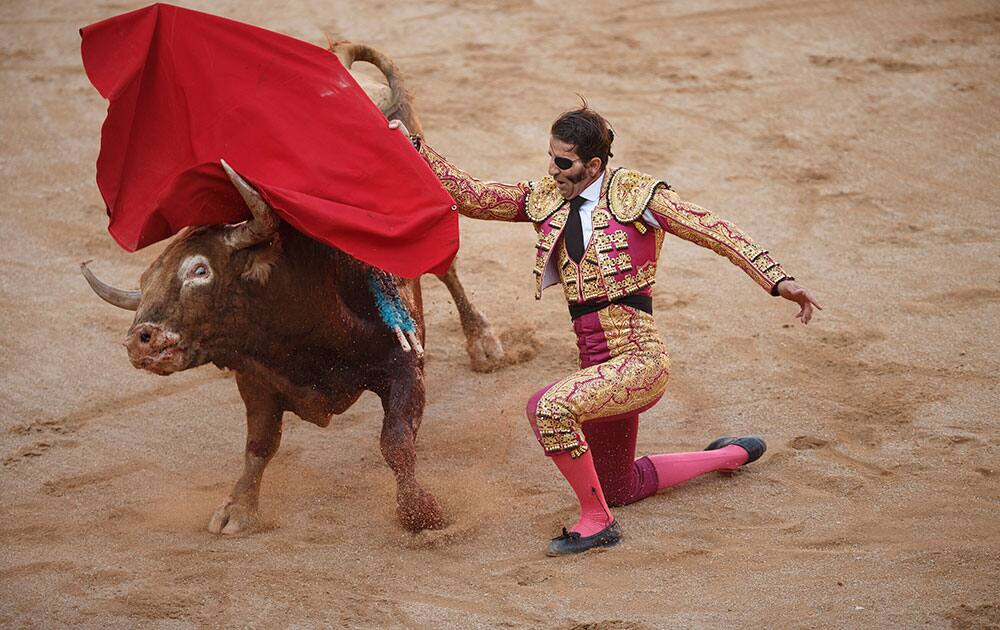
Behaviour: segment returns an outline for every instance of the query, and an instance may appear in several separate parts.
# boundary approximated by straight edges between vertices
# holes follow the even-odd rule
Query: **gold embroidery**
[[[559,247],[559,269],[567,301],[572,304],[598,299],[612,300],[648,287],[654,283],[656,263],[662,242],[662,230],[654,231],[656,241],[654,259],[634,275],[615,280],[616,275],[627,274],[633,270],[633,260],[627,251],[629,247],[628,233],[620,228],[611,233],[599,231],[595,227],[591,242],[585,251],[584,259],[578,266],[569,259],[564,246]],[[602,212],[607,214],[610,226],[610,218],[606,204],[607,197],[602,197],[593,217]],[[612,257],[609,252],[618,252]]]
[[[607,279],[604,276],[601,264],[596,260],[590,259],[584,261],[582,268],[582,273],[584,282],[581,291],[583,301],[589,301],[598,298],[602,298],[606,293],[605,283]]]
[[[612,233],[610,237],[614,244],[614,247],[619,250],[623,250],[628,248],[628,242],[627,235],[624,231],[619,229]]]
[[[614,275],[614,267],[612,262],[610,274],[605,259],[608,257],[592,248],[587,249],[583,258],[579,264],[574,263],[569,257],[564,244],[558,246],[560,274],[566,298],[569,303],[577,303],[603,297],[606,293],[605,283],[608,279],[603,276]]]
[[[564,242],[558,248],[558,259],[560,274],[560,279],[563,286],[564,294],[568,303],[577,303],[582,299],[579,290],[577,273],[578,269],[578,265],[569,257]]]
[[[613,171],[608,191],[608,203],[611,214],[621,223],[629,223],[639,219],[649,203],[657,189],[663,182],[648,175],[627,169],[621,168]]]
[[[568,217],[568,213],[559,213],[552,218],[549,224],[554,231],[559,231],[564,227],[565,221]]]
[[[588,421],[612,416],[638,409],[653,403],[661,397],[669,379],[670,361],[651,316],[641,311],[619,305],[611,305],[598,313],[611,358],[603,363],[582,369],[562,379],[543,394],[535,410],[541,441],[546,452],[570,451],[575,458],[587,451],[582,424]]]
[[[631,294],[654,284],[655,280],[656,266],[655,262],[650,262],[645,266],[637,270],[635,274],[625,276],[619,280],[607,279],[605,282],[607,290],[607,299],[610,301],[626,295]]]
[[[611,237],[607,234],[602,232],[600,233],[595,233],[593,237],[595,240],[595,248],[597,252],[602,253],[607,252],[612,250],[614,246],[612,242]]]
[[[768,253],[737,227],[699,206],[682,201],[672,190],[661,188],[651,202],[650,208],[664,229],[684,239],[712,250],[725,257],[738,266],[766,290],[770,292],[776,283],[787,276],[782,268],[770,257]]]
[[[608,255],[603,253],[598,253],[598,261],[601,271],[601,275],[607,277],[615,275],[616,271],[615,265],[612,258]]]
[[[536,249],[546,252],[550,250],[558,234],[557,232],[550,232],[550,233],[541,235],[536,244]]]
[[[539,238],[536,242],[537,253],[533,272],[536,278],[536,299],[541,299],[545,267],[552,253],[551,249],[555,245],[560,234],[559,229],[554,229],[546,234],[541,223],[533,223]],[[560,228],[564,225],[570,208],[566,205],[558,210],[549,221],[550,226],[555,225]],[[557,249],[565,251],[565,247],[557,247]]]
[[[602,230],[608,227],[610,219],[610,214],[605,208],[598,208],[593,211],[592,218],[592,222],[594,230]]]
[[[449,163],[445,158],[423,143],[420,152],[444,188],[453,199],[459,212],[466,216],[479,219],[513,221],[524,217],[520,213],[525,204],[529,189],[528,183],[522,182],[515,185],[481,181]]]
[[[541,180],[530,184],[531,189],[526,208],[527,215],[532,221],[541,222],[547,218],[565,202],[552,177],[547,176]]]
[[[533,273],[537,276],[537,281],[540,288],[542,277],[544,273],[545,262],[547,258],[541,250],[536,257],[535,264],[533,269]]]

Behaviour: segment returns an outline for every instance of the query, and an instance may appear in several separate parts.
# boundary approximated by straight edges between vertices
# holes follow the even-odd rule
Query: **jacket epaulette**
[[[555,181],[551,176],[547,176],[539,181],[531,182],[526,207],[526,214],[533,222],[538,223],[545,220],[554,212],[560,208],[565,201],[558,189]]]
[[[637,171],[621,168],[612,172],[608,192],[608,198],[609,210],[618,222],[627,223],[639,220],[655,193],[657,186],[666,185],[663,181]]]

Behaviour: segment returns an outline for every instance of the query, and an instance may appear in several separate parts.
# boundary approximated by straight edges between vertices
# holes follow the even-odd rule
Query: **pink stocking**
[[[653,455],[647,456],[655,468],[658,480],[658,490],[670,487],[706,473],[719,470],[734,470],[747,461],[749,455],[742,447],[735,445],[730,445],[723,448],[709,451],[702,451]]]
[[[550,457],[575,492],[580,505],[580,517],[576,524],[568,530],[578,532],[583,537],[591,536],[604,529],[615,520],[609,510],[595,469],[592,454],[588,451],[574,459],[569,452],[556,453]]]

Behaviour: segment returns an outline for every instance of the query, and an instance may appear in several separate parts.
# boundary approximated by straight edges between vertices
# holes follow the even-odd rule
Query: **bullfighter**
[[[666,181],[626,168],[608,168],[614,134],[606,119],[585,104],[558,117],[550,128],[548,177],[536,181],[507,184],[479,180],[453,165],[397,120],[389,124],[407,135],[454,200],[459,213],[477,219],[530,222],[538,233],[534,271],[537,300],[547,286],[562,284],[579,347],[580,369],[540,389],[529,399],[526,412],[537,439],[574,491],[581,506],[577,522],[552,540],[546,552],[554,557],[617,544],[623,534],[609,507],[633,503],[696,476],[718,470],[734,470],[761,457],[767,445],[757,436],[718,438],[700,452],[660,454],[634,459],[639,414],[653,406],[665,392],[670,370],[669,356],[653,320],[651,292],[664,235],[669,233],[726,256],[772,296],[780,296],[799,305],[798,319],[807,324],[818,305],[809,291],[794,281],[770,255],[739,228],[709,211],[681,199]]]

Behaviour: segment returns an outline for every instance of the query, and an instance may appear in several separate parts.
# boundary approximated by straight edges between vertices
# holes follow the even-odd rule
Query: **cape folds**
[[[402,133],[387,128],[385,118],[336,58],[327,50],[274,32],[211,15],[164,4],[156,4],[81,28],[83,63],[90,81],[109,102],[97,165],[97,182],[110,216],[109,232],[122,247],[131,252],[173,235],[185,226],[240,222],[251,215],[219,164],[220,157],[255,186],[283,220],[302,232],[384,270],[405,277],[445,272],[458,248],[458,219],[448,195]]]

